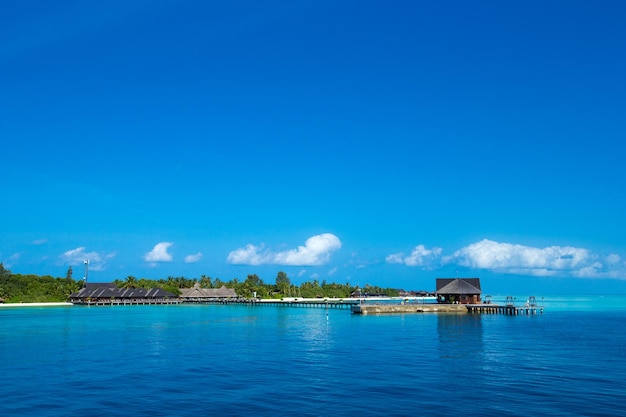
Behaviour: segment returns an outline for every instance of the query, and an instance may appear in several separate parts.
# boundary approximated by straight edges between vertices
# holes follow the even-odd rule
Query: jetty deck
[[[538,313],[542,314],[545,307],[536,305],[522,305],[518,306],[512,305],[484,304],[467,304],[466,306],[469,313],[476,314],[493,314],[516,315],[533,315]]]
[[[410,301],[414,305],[418,305],[423,306],[425,302],[435,300],[435,297],[419,297],[365,297],[343,298],[286,298],[273,300],[267,299],[254,300],[251,303],[255,305],[270,305],[288,307],[321,308],[329,308],[348,309],[352,310],[355,306],[366,305],[379,305],[379,303],[390,303],[384,305],[400,305],[401,302],[406,302]]]
[[[77,300],[71,302],[75,305],[96,306],[108,306],[131,305],[171,305],[182,304],[183,301],[177,298],[173,299],[112,299],[90,300]]]
[[[351,307],[354,314],[395,314],[418,313],[449,313],[478,314],[533,315],[539,313],[543,313],[543,307],[535,305],[516,306],[512,305],[484,304],[428,304],[407,303],[403,304],[358,304]]]
[[[319,299],[321,298],[287,298],[285,299],[271,299],[247,300],[246,303],[251,306],[270,306],[289,307],[337,309],[349,309],[354,305],[360,303],[359,299],[345,298],[341,299],[333,298]]]
[[[395,314],[418,313],[467,313],[468,311],[465,305],[457,304],[439,304],[433,303],[429,304],[411,303],[406,303],[402,304],[357,304],[352,307],[352,312],[355,314],[360,314],[364,315],[369,314]]]

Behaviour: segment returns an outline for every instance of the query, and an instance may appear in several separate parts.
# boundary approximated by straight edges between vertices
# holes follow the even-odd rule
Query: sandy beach
[[[0,308],[8,307],[6,308],[15,307],[45,307],[68,306],[73,306],[73,304],[68,302],[45,302],[43,303],[0,303]]]

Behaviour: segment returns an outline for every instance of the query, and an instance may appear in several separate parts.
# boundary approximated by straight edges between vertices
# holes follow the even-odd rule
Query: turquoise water
[[[449,415],[518,416],[530,414],[551,415],[620,416],[626,414],[626,297],[545,297],[546,313],[536,316],[464,315],[426,314],[370,316],[351,315],[347,310],[260,306],[256,307],[215,305],[16,308],[0,308],[0,359],[2,374],[0,389],[0,415],[40,416],[107,415],[143,416],[254,415],[361,415],[368,416]]]

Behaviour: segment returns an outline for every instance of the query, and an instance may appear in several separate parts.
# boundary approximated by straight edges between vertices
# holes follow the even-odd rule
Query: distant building
[[[350,297],[355,298],[360,298],[364,296],[364,295],[361,290],[361,289],[357,287],[354,291],[350,293]]]
[[[406,290],[403,289],[399,290],[398,295],[400,297],[430,297],[434,295],[434,293],[431,293],[427,291],[423,290],[413,291],[415,290],[408,291],[404,291]]]
[[[159,288],[152,288],[148,289],[140,288],[118,288],[115,283],[87,283],[86,286],[77,292],[70,295],[70,302],[77,304],[160,304],[178,302],[178,297],[174,294]]]
[[[436,294],[438,302],[443,303],[477,304],[481,302],[480,294],[481,295],[480,278],[436,278]]]
[[[186,302],[204,302],[220,300],[225,300],[236,299],[238,297],[234,289],[228,288],[224,285],[219,288],[203,288],[197,283],[191,288],[181,289],[181,294],[179,297]]]

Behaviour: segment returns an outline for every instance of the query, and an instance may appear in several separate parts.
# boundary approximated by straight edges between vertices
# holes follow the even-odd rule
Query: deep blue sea
[[[545,314],[532,316],[429,314],[358,316],[346,310],[260,306],[256,307],[213,305],[13,308],[0,308],[0,416],[211,416],[412,416],[416,415],[523,416],[626,416],[626,296],[544,297]]]

